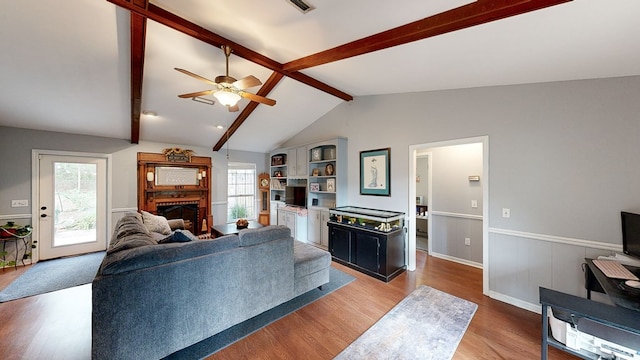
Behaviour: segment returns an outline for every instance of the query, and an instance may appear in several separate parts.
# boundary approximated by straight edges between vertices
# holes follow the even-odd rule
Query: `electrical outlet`
[[[508,208],[503,208],[502,211],[502,217],[505,218],[510,218],[510,209]]]
[[[29,201],[27,200],[12,200],[11,203],[11,207],[28,207],[29,205],[28,206]]]
[[[478,203],[477,200],[471,200],[471,206],[472,208],[476,208],[478,207]]]
[[[466,237],[465,240],[465,244],[466,246],[470,246],[470,238]]]

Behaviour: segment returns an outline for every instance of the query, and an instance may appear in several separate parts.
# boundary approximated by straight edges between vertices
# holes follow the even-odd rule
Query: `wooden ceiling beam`
[[[269,58],[235,42],[221,36],[159,7],[153,4],[149,4],[146,8],[139,7],[132,4],[126,0],[106,0],[109,2],[176,30],[194,38],[219,48],[223,45],[227,45],[231,47],[234,54],[247,60],[301,82],[322,91],[346,101],[354,100],[352,96],[329,85],[305,75],[299,73],[283,70],[283,64]]]
[[[228,140],[252,113],[256,109],[259,104],[258,102],[250,101],[248,105],[244,108],[234,122],[229,127],[213,148],[213,151],[219,151]],[[265,97],[271,92],[284,76],[282,73],[277,72],[273,72],[271,76],[267,80],[256,94]]]
[[[283,70],[293,72],[353,57],[447,33],[510,17],[571,1],[574,0],[478,0],[478,1],[398,27],[354,41],[292,61],[284,63]]]
[[[130,141],[135,144],[139,143],[140,133],[140,126],[141,104],[143,80],[143,76],[145,53],[146,31],[146,18],[134,12],[131,11],[130,18],[131,75],[131,79],[130,83],[131,87],[131,136]],[[148,0],[133,0],[133,6],[145,9],[148,5]]]

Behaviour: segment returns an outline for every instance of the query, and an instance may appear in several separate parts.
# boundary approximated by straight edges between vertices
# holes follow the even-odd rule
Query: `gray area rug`
[[[330,282],[323,286],[323,290],[314,289],[291,300],[241,323],[219,333],[213,336],[168,356],[164,359],[202,359],[222,349],[279,319],[323,297],[355,280],[356,279],[352,276],[332,267],[330,269]]]
[[[0,302],[4,302],[17,299],[41,294],[86,284],[91,283],[94,278],[101,263],[105,255],[105,252],[99,252],[71,257],[51,260],[41,261],[34,265],[0,292]]]
[[[422,285],[417,288],[334,359],[435,359],[440,360],[451,359],[469,324],[477,308],[476,304],[429,287]]]

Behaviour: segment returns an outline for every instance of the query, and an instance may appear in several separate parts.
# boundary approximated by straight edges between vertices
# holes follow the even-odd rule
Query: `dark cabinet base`
[[[335,261],[383,281],[388,282],[406,270],[404,239],[404,229],[400,229],[390,232],[384,232],[374,231],[356,226],[334,222],[329,222],[329,249]]]

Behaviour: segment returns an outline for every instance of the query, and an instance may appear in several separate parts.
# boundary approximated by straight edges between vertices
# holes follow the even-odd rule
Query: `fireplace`
[[[197,228],[198,220],[198,213],[199,209],[198,202],[173,202],[169,203],[158,203],[156,209],[156,213],[168,219],[183,219],[185,224],[185,229],[188,230],[194,234],[198,234]]]
[[[177,159],[160,154],[138,152],[138,209],[166,217],[168,219],[175,219],[179,218],[185,220],[185,228],[196,235],[209,233],[213,218],[211,214],[211,196],[210,192],[211,180],[211,158],[191,155],[188,159]],[[188,175],[187,181],[183,181],[182,175]]]

